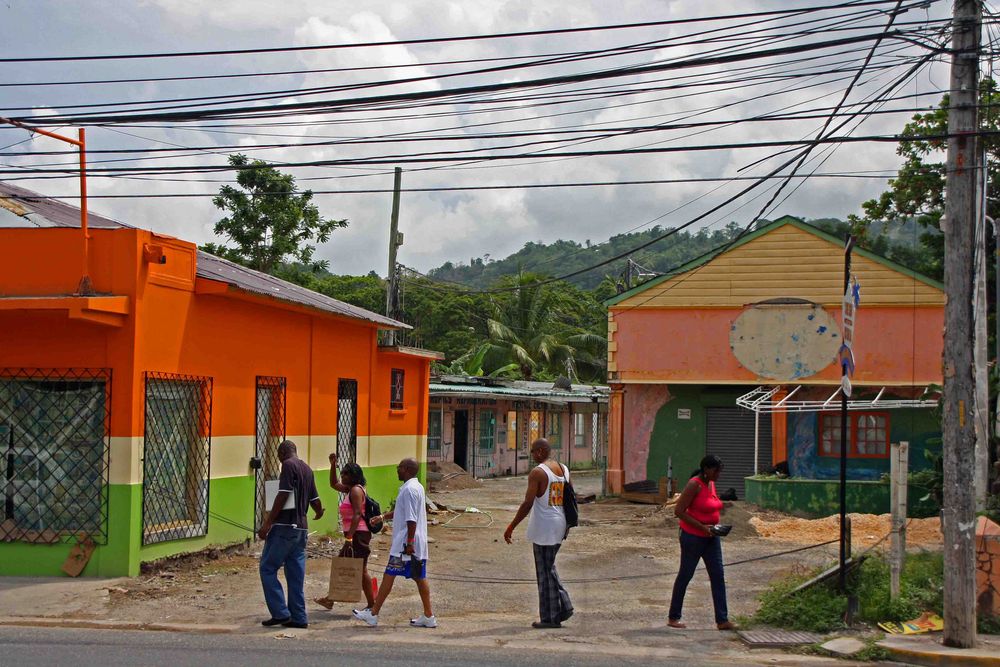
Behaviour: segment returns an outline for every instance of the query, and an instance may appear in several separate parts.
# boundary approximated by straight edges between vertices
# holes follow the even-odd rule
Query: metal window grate
[[[342,465],[349,462],[356,462],[357,450],[357,407],[358,385],[357,381],[352,379],[340,379],[338,383],[337,432],[337,451],[338,463]]]
[[[400,410],[404,409],[404,380],[405,374],[403,369],[391,369],[391,385],[390,408],[396,410]]]
[[[111,369],[50,369],[4,368],[0,370],[0,497],[2,504],[0,515],[0,541],[52,543],[89,538],[97,544],[107,544],[110,443]]]
[[[255,481],[255,528],[259,529],[263,523],[264,514],[269,509],[265,507],[265,481],[279,479],[281,466],[277,453],[278,445],[286,438],[286,379],[281,377],[257,376],[256,381],[255,410],[255,456],[260,462],[260,467],[256,470]]]
[[[147,544],[206,535],[208,527],[212,378],[151,372],[145,372],[145,418],[143,459],[142,542]]]

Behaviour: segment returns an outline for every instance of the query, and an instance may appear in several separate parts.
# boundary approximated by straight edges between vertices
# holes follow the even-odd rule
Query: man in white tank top
[[[527,539],[532,542],[539,596],[540,621],[532,623],[533,628],[560,628],[562,622],[573,616],[573,608],[568,593],[564,588],[556,572],[555,558],[567,533],[567,529],[563,503],[564,484],[569,481],[569,470],[549,457],[551,450],[547,439],[538,439],[531,445],[531,454],[538,466],[529,473],[526,495],[515,516],[504,532],[504,539],[508,544],[512,543],[512,535],[515,528],[531,512],[531,517],[527,531]]]

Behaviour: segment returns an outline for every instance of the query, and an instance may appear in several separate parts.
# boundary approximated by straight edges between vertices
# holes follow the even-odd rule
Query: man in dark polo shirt
[[[265,540],[259,567],[265,600],[271,617],[261,623],[265,626],[281,625],[294,628],[308,628],[304,589],[306,558],[305,550],[308,534],[307,509],[311,505],[315,512],[314,520],[320,519],[324,512],[314,480],[313,472],[307,464],[297,457],[296,444],[286,439],[278,447],[278,457],[282,464],[277,496],[258,533],[258,537]],[[288,602],[276,573],[283,567],[288,589]],[[290,497],[294,497],[294,508],[284,509]]]

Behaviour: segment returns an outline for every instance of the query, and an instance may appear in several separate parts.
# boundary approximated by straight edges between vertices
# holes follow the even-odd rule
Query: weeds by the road
[[[943,599],[943,557],[936,553],[921,553],[908,556],[900,581],[900,596],[894,600],[889,595],[889,565],[880,557],[870,557],[850,576],[848,584],[860,603],[857,620],[873,625],[881,621],[904,621],[916,617],[923,611],[941,612]],[[838,593],[834,582],[822,583],[797,593],[791,592],[809,576],[780,581],[760,597],[760,608],[752,620],[757,623],[786,628],[824,633],[844,628],[843,618],[846,610],[846,598]]]

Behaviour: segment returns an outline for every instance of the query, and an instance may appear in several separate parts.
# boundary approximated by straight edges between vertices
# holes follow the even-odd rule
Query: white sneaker
[[[412,627],[435,628],[437,627],[436,617],[432,615],[429,617],[422,615],[419,618],[409,620]]]
[[[367,608],[362,610],[353,610],[353,615],[355,619],[363,621],[369,626],[377,626],[378,622],[378,616],[372,614],[371,610]]]

